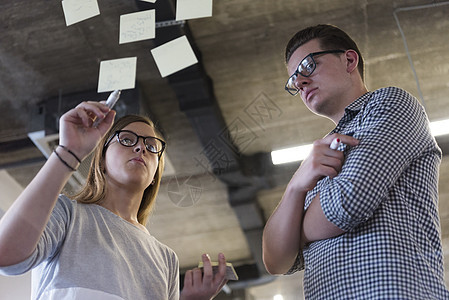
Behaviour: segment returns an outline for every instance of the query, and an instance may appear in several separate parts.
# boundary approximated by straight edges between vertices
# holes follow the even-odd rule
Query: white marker
[[[110,109],[112,109],[114,105],[115,105],[119,98],[121,93],[121,90],[114,90],[107,99],[106,104]]]
[[[119,99],[121,92],[121,90],[114,90],[109,96],[106,102],[106,106],[110,107],[109,108],[111,110]],[[94,123],[93,122],[93,127],[97,127],[98,125],[102,120],[103,119],[96,119]]]
[[[342,141],[338,138],[337,138],[333,139],[333,140],[330,145],[330,149],[335,150],[338,148],[341,142]]]

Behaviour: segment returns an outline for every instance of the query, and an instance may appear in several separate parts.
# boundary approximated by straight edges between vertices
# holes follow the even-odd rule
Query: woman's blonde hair
[[[142,122],[147,124],[152,127],[155,133],[155,137],[163,139],[162,135],[157,129],[152,121],[147,117],[136,115],[126,115],[126,116],[119,118],[101,141],[94,151],[93,157],[85,185],[80,192],[72,197],[79,202],[89,204],[95,204],[100,202],[105,198],[107,186],[104,171],[105,161],[106,143],[117,131],[122,129],[131,123]],[[162,173],[164,169],[164,153],[159,154],[159,158],[158,166],[154,177],[154,184],[149,185],[145,190],[140,205],[138,212],[138,222],[145,226],[152,209],[160,186],[160,182],[162,177]]]

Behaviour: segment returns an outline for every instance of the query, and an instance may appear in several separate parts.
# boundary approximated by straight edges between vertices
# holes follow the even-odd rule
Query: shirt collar
[[[351,111],[353,112],[357,112],[361,110],[361,109],[364,105],[369,99],[372,93],[373,92],[367,92],[358,98],[345,108],[345,114],[346,114]]]
[[[365,105],[369,100],[372,94],[372,92],[367,92],[358,98],[346,107],[344,115],[340,120],[337,126],[331,133],[338,132],[341,127],[345,124],[353,119]]]

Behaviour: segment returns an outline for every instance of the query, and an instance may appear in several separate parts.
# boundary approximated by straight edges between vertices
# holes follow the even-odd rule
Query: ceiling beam
[[[200,52],[195,43],[187,23],[170,26],[162,27],[156,29],[155,45],[158,46],[182,36],[186,36],[198,60],[196,64],[169,76],[167,80],[177,96],[180,109],[188,118],[201,143],[207,158],[215,176],[228,186],[229,203],[234,210],[246,237],[257,269],[257,278],[266,273],[261,257],[261,236],[264,224],[262,213],[257,201],[256,192],[267,185],[261,183],[262,179],[255,176],[244,174],[241,163],[242,157],[233,141],[215,97],[212,80],[207,74],[203,66]],[[156,22],[175,20],[175,8],[172,1],[156,1]]]

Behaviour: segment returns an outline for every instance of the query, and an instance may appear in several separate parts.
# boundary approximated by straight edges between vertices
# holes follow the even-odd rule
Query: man
[[[307,299],[449,299],[443,276],[443,259],[438,212],[438,170],[442,154],[430,132],[427,116],[418,101],[404,90],[392,87],[369,92],[365,86],[363,76],[363,60],[357,45],[345,32],[332,25],[317,25],[300,31],[287,43],[286,62],[290,77],[285,88],[292,95],[299,94],[307,107],[314,113],[332,120],[337,125],[327,136],[314,142],[313,149],[292,177],[279,204],[266,224],[263,240],[263,257],[267,270],[273,274],[288,274],[304,269],[304,292]],[[337,150],[331,149],[330,145],[335,138],[342,142]]]

